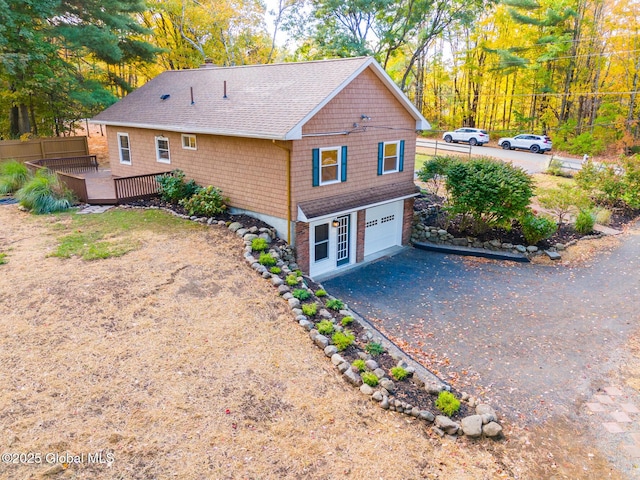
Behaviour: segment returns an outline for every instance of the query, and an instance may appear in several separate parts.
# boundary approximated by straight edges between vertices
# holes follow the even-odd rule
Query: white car
[[[499,138],[498,145],[507,150],[522,149],[529,150],[533,153],[543,153],[552,149],[552,141],[547,135],[520,134],[514,137]]]
[[[465,127],[449,132],[445,132],[442,137],[444,141],[448,143],[467,142],[473,146],[478,145],[482,146],[484,144],[489,142],[489,135],[487,131],[476,128]]]

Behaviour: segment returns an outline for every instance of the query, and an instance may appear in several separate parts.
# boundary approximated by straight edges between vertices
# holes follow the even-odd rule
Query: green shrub
[[[354,318],[351,316],[345,316],[341,321],[341,325],[343,326],[347,326],[354,322]]]
[[[267,241],[263,238],[254,238],[251,243],[252,251],[263,251],[267,250],[269,245],[268,245]]]
[[[559,225],[563,223],[564,219],[570,212],[589,207],[592,204],[586,192],[583,190],[567,184],[563,184],[556,188],[541,190],[538,195],[538,200],[545,209],[549,210],[557,216]]]
[[[365,347],[365,351],[369,354],[375,357],[385,352],[384,348],[380,343],[376,342],[369,342]]]
[[[266,267],[270,267],[274,266],[277,262],[275,258],[269,253],[261,253],[258,261],[260,264]]]
[[[551,175],[558,176],[564,176],[564,173],[562,169],[562,165],[563,165],[562,161],[561,161],[557,159],[551,159],[548,166],[546,170],[546,173]]]
[[[170,174],[158,175],[155,180],[159,183],[159,194],[163,200],[173,203],[178,203],[180,200],[189,198],[199,191],[201,187],[196,184],[194,180],[187,182],[184,181],[185,176],[184,172],[180,170],[173,170]]]
[[[22,163],[15,160],[9,160],[0,164],[0,195],[5,195],[13,193],[20,189],[32,177],[27,167]]]
[[[295,289],[292,293],[293,297],[294,297],[301,301],[307,300],[311,295],[310,292],[305,289],[299,288],[301,289]]]
[[[434,157],[424,162],[422,168],[416,172],[417,177],[423,182],[428,183],[431,191],[436,195],[438,195],[443,184],[448,170],[451,166],[459,161],[457,158],[449,156],[434,156]]]
[[[301,277],[303,274],[304,273],[300,270],[298,269],[297,268],[294,272],[297,277]]]
[[[520,217],[526,210],[533,194],[531,177],[524,170],[502,162],[483,158],[453,164],[448,170],[446,182],[451,204],[449,211],[454,214],[461,214],[464,222],[470,218],[474,221],[473,228],[476,234],[489,228],[496,227],[508,227],[513,219]]]
[[[326,302],[326,307],[332,310],[337,311],[338,311],[344,308],[344,303],[341,301],[337,299],[331,299]]]
[[[286,276],[285,282],[290,286],[295,286],[298,284],[298,280],[295,274],[290,274]]]
[[[358,370],[360,372],[364,372],[366,369],[366,365],[364,360],[362,359],[357,359],[352,362],[352,366]]]
[[[281,273],[281,271],[282,271],[280,267],[275,266],[270,268],[270,273],[277,275]]]
[[[575,221],[575,230],[582,234],[588,234],[592,232],[595,224],[595,217],[590,210],[581,210],[578,214]]]
[[[317,312],[317,304],[315,303],[310,303],[308,304],[303,304],[301,307],[304,315],[311,317],[313,317]]]
[[[0,265],[3,265],[8,263],[7,256],[7,254],[5,253],[0,253]]]
[[[323,297],[327,295],[327,293],[326,291],[322,289],[319,289],[315,291],[315,295],[320,298],[321,297]]]
[[[15,195],[21,205],[25,208],[37,214],[42,214],[63,211],[71,207],[74,200],[73,194],[63,185],[58,180],[57,176],[42,169],[16,192]]]
[[[580,155],[586,154],[593,155],[597,155],[605,151],[605,145],[602,139],[595,138],[593,134],[589,132],[585,132],[568,141],[567,149],[570,153]]]
[[[326,319],[321,321],[316,325],[316,328],[320,334],[325,335],[331,335],[334,331],[335,328],[333,323],[329,320]]]
[[[185,198],[179,201],[179,204],[183,206],[189,215],[200,215],[210,217],[224,212],[227,208],[228,199],[222,196],[222,192],[217,188],[212,186],[208,186],[201,189],[189,198]]]
[[[391,368],[391,374],[394,379],[400,381],[404,379],[409,376],[409,372],[407,370],[400,366],[396,366],[396,367]]]
[[[445,391],[441,391],[435,403],[435,406],[446,415],[450,417],[457,412],[460,408],[460,402],[451,392]]]
[[[332,337],[332,341],[334,345],[338,348],[338,351],[342,351],[344,350],[354,343],[355,339],[355,335],[351,332],[346,329],[341,332],[335,332]]]
[[[361,373],[362,382],[372,387],[374,387],[378,385],[379,380],[375,373],[371,372],[365,372]]]
[[[550,219],[544,216],[537,216],[529,212],[520,219],[520,223],[522,227],[522,231],[526,241],[530,245],[534,245],[541,241],[550,237],[556,232],[558,227],[556,223]]]

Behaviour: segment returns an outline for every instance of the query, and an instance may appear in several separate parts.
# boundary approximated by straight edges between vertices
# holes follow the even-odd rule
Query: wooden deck
[[[117,201],[114,178],[112,175],[110,170],[100,170],[96,172],[86,172],[78,175],[84,178],[87,192],[87,203],[92,204],[116,204]]]

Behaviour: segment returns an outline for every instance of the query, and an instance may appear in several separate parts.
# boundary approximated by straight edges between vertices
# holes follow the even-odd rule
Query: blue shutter
[[[317,148],[312,150],[312,167],[313,171],[312,178],[312,186],[319,186],[320,170],[320,160],[319,149]]]
[[[385,143],[382,142],[378,143],[378,162],[377,175],[382,175],[383,173],[384,148],[384,144]]]
[[[398,169],[401,173],[403,171],[404,163],[404,153],[405,141],[401,139],[400,143],[399,160],[399,165]]]
[[[347,146],[342,146],[341,151],[341,182],[346,182],[347,178]]]

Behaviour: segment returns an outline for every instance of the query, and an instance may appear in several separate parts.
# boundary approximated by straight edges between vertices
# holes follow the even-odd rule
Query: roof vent
[[[163,101],[168,99],[169,97],[170,99],[170,94],[164,94],[160,96],[160,99],[163,100]]]

